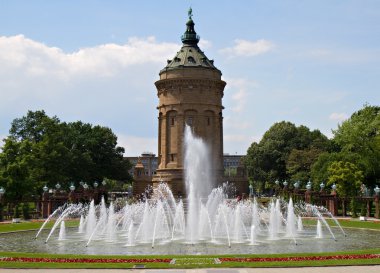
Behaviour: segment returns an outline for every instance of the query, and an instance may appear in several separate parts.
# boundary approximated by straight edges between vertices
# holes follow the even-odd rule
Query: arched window
[[[194,58],[191,56],[188,57],[188,62],[191,63],[196,63]]]
[[[188,117],[187,120],[186,124],[187,122],[187,125],[192,126],[193,124],[193,117]]]

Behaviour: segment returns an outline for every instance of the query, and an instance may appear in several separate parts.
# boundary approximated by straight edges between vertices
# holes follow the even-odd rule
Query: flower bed
[[[17,262],[40,263],[169,263],[172,259],[134,259],[112,258],[41,258],[35,257],[37,258],[23,257],[4,257],[0,259],[0,261],[9,262]]]
[[[14,262],[37,263],[129,263],[133,264],[150,263],[169,263],[178,265],[191,264],[202,264],[206,263],[213,264],[217,264],[225,262],[243,262],[247,263],[268,262],[283,262],[306,261],[315,261],[338,260],[348,260],[371,259],[380,259],[380,254],[347,254],[345,255],[310,256],[279,257],[234,257],[212,258],[179,258],[175,259],[167,258],[132,258],[128,259],[122,258],[53,258],[31,257],[1,257],[0,262]]]
[[[357,254],[353,255],[342,255],[320,256],[307,256],[285,257],[265,257],[259,258],[261,257],[253,258],[242,258],[234,257],[230,258],[228,257],[224,258],[220,258],[218,259],[222,262],[276,262],[299,261],[313,261],[336,260],[342,260],[371,259],[380,258],[380,254]]]

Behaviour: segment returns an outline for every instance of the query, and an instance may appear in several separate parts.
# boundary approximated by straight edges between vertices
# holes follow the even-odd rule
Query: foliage
[[[6,195],[9,200],[19,202],[41,192],[43,186],[53,187],[58,182],[64,187],[68,187],[71,182],[88,181],[100,181],[106,178],[127,181],[131,180],[128,171],[131,167],[129,161],[123,159],[124,148],[117,146],[117,138],[110,128],[88,124],[80,121],[69,123],[62,122],[56,117],[48,117],[44,111],[28,111],[26,116],[14,120],[11,125],[10,134],[4,141],[4,145],[0,154],[0,182],[7,190]]]
[[[336,184],[336,189],[338,194],[343,197],[353,197],[359,195],[360,187],[362,183],[364,178],[361,170],[354,164],[349,162],[341,161],[333,161],[328,170],[329,177],[327,186],[328,185]]]
[[[13,217],[16,218],[20,218],[20,209],[18,204],[16,204],[14,208],[14,213]]]
[[[30,219],[30,209],[29,204],[28,202],[24,202],[22,206],[23,219],[24,218],[26,220]]]
[[[322,151],[316,148],[312,147],[312,148],[301,150],[297,149],[293,149],[289,155],[286,164],[287,171],[292,181],[299,181],[305,183],[310,180],[310,175],[311,167],[318,158]]]
[[[331,153],[325,152],[320,154],[318,158],[314,163],[311,168],[311,179],[314,183],[313,184],[314,189],[317,189],[319,184],[323,182],[324,184],[329,179],[329,175],[328,169],[334,161],[341,161],[350,162],[357,165],[361,169],[365,167],[360,162],[360,158],[357,154],[348,152],[333,152]]]
[[[352,163],[343,161],[334,161],[328,169],[329,177],[328,181],[328,185],[336,184],[336,189],[338,194],[343,197],[350,197],[354,197],[358,195],[360,190],[360,187],[363,182],[364,177],[362,173],[356,165]],[[356,214],[357,206],[355,198],[351,198],[351,204],[350,202],[351,208],[352,216],[356,218]]]
[[[340,147],[342,153],[355,153],[358,157],[355,163],[360,165],[368,185],[374,187],[376,179],[380,179],[380,107],[376,106],[365,105],[363,108],[353,114],[350,118],[339,125],[337,130],[334,131],[334,140]]]
[[[305,126],[296,127],[293,123],[282,121],[273,125],[264,135],[262,139],[259,143],[253,142],[247,152],[247,156],[243,159],[248,172],[249,178],[254,181],[269,181],[273,184],[276,179],[282,180],[289,179],[298,179],[307,180],[309,176],[309,171],[313,162],[322,151],[327,151],[330,147],[329,139],[317,130],[311,131]],[[303,161],[296,156],[303,154]],[[306,157],[311,155],[311,159]],[[290,157],[291,161],[288,161]]]

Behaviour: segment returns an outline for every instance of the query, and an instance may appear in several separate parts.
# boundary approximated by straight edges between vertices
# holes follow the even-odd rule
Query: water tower
[[[171,187],[174,194],[185,195],[185,187],[183,179],[183,160],[184,150],[183,142],[185,125],[188,124],[192,129],[195,135],[202,138],[208,145],[210,151],[211,167],[215,177],[215,183],[220,183],[223,172],[223,129],[222,100],[226,83],[220,79],[222,74],[214,65],[214,61],[207,58],[198,45],[200,38],[195,31],[191,8],[185,31],[181,38],[183,44],[181,48],[173,58],[167,61],[167,65],[159,73],[160,79],[155,83],[159,100],[158,111],[158,166],[157,173],[153,179],[154,187],[161,181],[165,182]]]

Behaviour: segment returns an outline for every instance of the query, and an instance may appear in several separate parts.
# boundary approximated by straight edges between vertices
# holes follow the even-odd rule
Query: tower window
[[[173,116],[171,119],[171,126],[174,126],[175,124],[175,119]]]
[[[188,117],[187,120],[187,125],[192,126],[193,124],[193,117]]]
[[[191,63],[196,63],[194,58],[191,56],[188,57],[188,62]]]
[[[210,122],[210,117],[207,117],[207,126],[210,126],[211,120]]]
[[[170,154],[170,161],[173,161],[171,162],[175,161],[176,157],[176,154]]]

